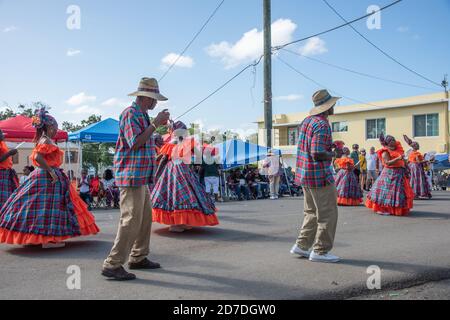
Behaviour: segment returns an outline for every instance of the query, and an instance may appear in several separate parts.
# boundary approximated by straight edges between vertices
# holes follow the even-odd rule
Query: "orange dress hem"
[[[344,198],[338,197],[337,201],[338,203],[338,205],[345,206],[358,206],[363,203],[363,199],[362,198],[358,199]]]
[[[152,211],[153,222],[154,222],[166,225],[186,225],[195,227],[210,226],[215,226],[219,224],[218,218],[215,214],[207,215],[198,210],[187,210],[167,211],[160,209],[154,208]]]

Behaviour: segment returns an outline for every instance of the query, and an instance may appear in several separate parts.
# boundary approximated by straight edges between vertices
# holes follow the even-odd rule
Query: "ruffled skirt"
[[[0,243],[19,245],[36,245],[61,242],[70,238],[97,234],[99,230],[95,222],[94,216],[88,210],[86,205],[79,196],[67,177],[60,168],[55,170],[59,180],[53,185],[47,172],[39,167],[30,174],[30,178],[12,194],[8,202],[0,211]]]
[[[153,212],[152,210],[153,221],[161,224],[170,225],[207,226],[214,226],[220,224],[216,215],[216,208],[211,198],[206,194],[204,186],[200,182],[189,167],[183,163],[176,163],[173,161],[169,161],[160,177],[154,186],[151,194],[152,200]]]
[[[391,215],[400,216],[404,216],[408,215],[413,206],[414,195],[409,181],[407,169],[403,168],[384,168],[378,179],[375,182],[366,200],[366,207],[367,207],[377,213],[388,213]]]

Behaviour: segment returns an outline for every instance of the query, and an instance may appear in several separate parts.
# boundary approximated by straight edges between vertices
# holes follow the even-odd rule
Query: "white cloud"
[[[318,37],[314,37],[310,39],[309,39],[306,44],[299,49],[300,54],[307,56],[318,55],[328,52],[325,41]]]
[[[174,53],[170,53],[163,57],[161,61],[162,63],[162,67],[165,68],[169,67],[173,64],[175,63],[175,65],[173,66],[184,68],[192,68],[194,65],[194,59],[188,56],[182,56],[178,54]]]
[[[100,115],[102,114],[101,110],[97,108],[91,107],[88,105],[84,105],[72,110],[67,110],[63,113],[68,114],[74,114],[80,115],[82,114],[91,115],[93,114]]]
[[[263,31],[259,31],[255,28],[245,33],[240,40],[233,44],[226,41],[223,41],[217,44],[212,44],[205,49],[211,57],[218,58],[224,63],[227,69],[233,68],[243,63],[249,62],[257,58],[263,54]],[[284,44],[293,40],[293,35],[298,26],[289,19],[280,19],[272,23],[272,45],[276,46]]]
[[[3,29],[3,33],[7,33],[12,32],[18,30],[18,28],[14,26],[10,26],[8,27],[7,27]]]
[[[101,103],[102,108],[103,107],[112,108],[120,107],[124,108],[129,105],[130,105],[130,101],[123,100],[116,98],[111,98]]]
[[[87,95],[83,92],[80,93],[75,95],[70,98],[66,101],[66,103],[72,106],[79,106],[87,103],[96,101],[97,98],[94,96],[89,96]]]
[[[66,54],[69,57],[71,57],[81,54],[81,51],[76,49],[69,49]]]
[[[401,26],[397,28],[397,31],[401,33],[404,33],[409,31],[409,27],[405,26]]]
[[[291,102],[300,100],[304,98],[304,96],[303,95],[295,94],[290,94],[290,95],[274,97],[274,101],[286,101]]]

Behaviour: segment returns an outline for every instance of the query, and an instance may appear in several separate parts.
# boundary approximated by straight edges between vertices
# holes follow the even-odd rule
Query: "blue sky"
[[[127,1],[85,0],[28,0],[0,0],[0,102],[5,102],[12,106],[39,100],[48,103],[59,120],[79,121],[93,112],[117,118],[130,99],[126,95],[135,90],[141,76],[160,77],[164,72],[164,58],[170,59],[169,54],[179,54],[220,1],[209,0],[131,0]],[[227,80],[253,59],[259,52],[262,23],[262,0],[227,0],[210,24],[161,84],[161,91],[171,99],[166,106],[175,117],[182,113]],[[338,70],[286,53],[280,53],[283,59],[330,89],[358,100],[371,101],[435,92],[441,89],[413,75],[383,56],[347,27],[306,43],[294,45],[290,49],[333,64],[391,79],[420,85],[430,89],[412,88],[364,78]],[[370,39],[403,63],[437,82],[441,81],[445,73],[450,73],[450,44],[448,40],[450,28],[450,0],[406,0],[382,13],[380,30],[369,30],[363,20],[354,26]],[[245,129],[255,128],[254,121],[263,114],[262,95],[262,64],[256,68],[256,79],[252,71],[248,71],[215,96],[181,119],[186,122],[201,122],[206,128]],[[274,41],[294,40],[343,23],[322,1],[293,0],[272,0],[272,18],[276,32]],[[318,86],[299,77],[274,57],[273,66],[274,113],[300,112],[310,109],[310,97]],[[385,6],[390,0],[328,0],[331,4],[349,19],[364,15],[369,5]],[[69,30],[65,24],[69,16],[66,12],[69,5],[77,5],[81,10],[81,30]],[[342,104],[346,105],[354,102],[343,99]]]

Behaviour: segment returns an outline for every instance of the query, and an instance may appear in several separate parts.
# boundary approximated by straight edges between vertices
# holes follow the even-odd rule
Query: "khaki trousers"
[[[139,187],[133,187],[121,188],[120,193],[120,204],[121,216],[117,234],[113,247],[108,257],[104,262],[103,267],[105,268],[116,269],[124,265],[129,256],[129,263],[138,263],[145,259],[149,254],[150,240],[152,221],[152,208],[150,194],[148,186],[143,186]]]
[[[337,199],[337,191],[334,184],[321,188],[311,188],[303,187],[304,193],[304,221],[296,244],[303,250],[307,251],[312,248],[318,254],[322,255],[330,252],[333,247],[336,232],[338,216]]]

